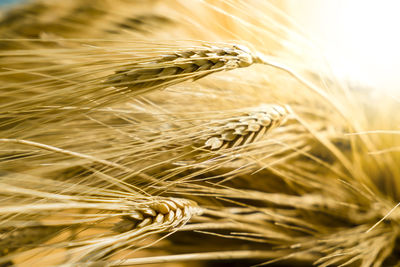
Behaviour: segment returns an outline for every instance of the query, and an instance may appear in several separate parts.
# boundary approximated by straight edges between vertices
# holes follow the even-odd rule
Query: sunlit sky
[[[335,74],[340,78],[373,87],[387,92],[400,93],[400,1],[394,0],[307,0],[289,0],[290,6],[290,12],[295,18],[319,44],[328,59]]]

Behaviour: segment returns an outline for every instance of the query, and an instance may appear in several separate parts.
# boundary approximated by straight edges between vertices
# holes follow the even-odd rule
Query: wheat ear
[[[130,211],[130,214],[122,217],[122,220],[115,224],[113,230],[117,232],[124,232],[145,227],[147,226],[158,225],[157,228],[161,225],[171,228],[181,225],[189,220],[192,216],[201,214],[202,210],[195,202],[187,199],[177,198],[164,198],[158,197],[150,203],[139,204],[134,206],[134,210]]]
[[[185,81],[199,79],[213,73],[249,66],[256,62],[256,58],[247,47],[240,45],[231,45],[233,46],[221,47],[213,46],[182,50],[167,54],[154,58],[129,65],[109,76],[106,83],[117,88],[123,88],[135,92],[142,92],[165,87]]]
[[[175,198],[156,197],[151,200],[146,199],[142,202],[136,199],[134,203],[131,205],[131,209],[126,215],[122,216],[122,220],[114,224],[113,231],[121,233],[120,234],[98,239],[97,242],[90,241],[84,248],[86,252],[75,260],[77,262],[83,262],[102,259],[108,254],[122,247],[131,247],[135,245],[134,242],[152,234],[163,233],[176,230],[185,224],[194,216],[202,214],[202,209],[193,201],[187,199]],[[81,250],[82,248],[77,249]]]
[[[249,112],[246,114],[232,118],[227,121],[220,122],[221,126],[217,128],[217,134],[207,139],[205,143],[205,147],[215,150],[226,148],[230,148],[248,144],[257,141],[267,132],[285,123],[288,113],[288,109],[278,105],[263,105]]]

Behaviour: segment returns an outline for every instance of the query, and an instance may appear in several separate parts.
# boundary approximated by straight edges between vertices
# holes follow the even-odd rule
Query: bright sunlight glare
[[[400,95],[400,39],[399,34],[400,18],[399,14],[400,6],[400,1],[392,0],[375,1],[369,0],[306,0],[298,1],[290,0],[290,13],[309,34],[318,42],[337,77],[353,83],[365,85],[387,93]]]

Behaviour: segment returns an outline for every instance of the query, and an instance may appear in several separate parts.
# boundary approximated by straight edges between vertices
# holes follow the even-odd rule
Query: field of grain
[[[354,87],[333,75],[318,48],[286,12],[290,1],[236,0],[93,0],[87,1],[36,0],[3,9],[0,19],[0,266],[179,266],[327,266],[400,267],[400,116],[400,98]]]

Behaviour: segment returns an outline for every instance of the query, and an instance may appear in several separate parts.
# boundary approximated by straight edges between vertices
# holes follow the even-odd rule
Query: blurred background
[[[339,78],[347,80],[351,84],[357,84],[378,89],[382,92],[396,95],[400,95],[400,39],[399,34],[400,18],[399,14],[400,8],[400,1],[392,0],[375,1],[367,0],[288,0],[289,14],[297,21],[319,46],[328,60],[334,73]]]
[[[20,0],[0,0],[0,4],[3,5],[12,4],[13,3],[20,2]]]

